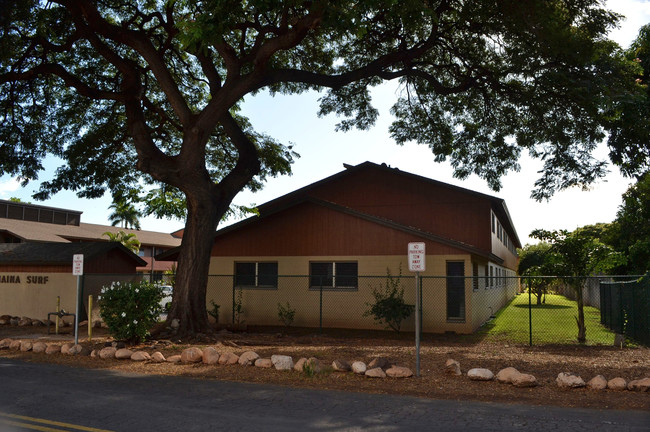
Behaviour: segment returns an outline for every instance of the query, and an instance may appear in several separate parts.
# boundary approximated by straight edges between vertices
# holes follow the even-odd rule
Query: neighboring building
[[[217,278],[213,277],[208,288],[208,299],[222,305],[223,319],[227,322],[233,318],[227,305],[234,301],[232,285],[243,288],[244,317],[249,324],[278,324],[276,303],[288,301],[297,311],[295,325],[318,326],[320,319],[324,327],[377,328],[371,317],[361,317],[372,297],[368,283],[360,281],[364,275],[383,276],[388,268],[394,276],[401,270],[408,276],[407,246],[409,242],[424,242],[426,246],[426,270],[423,274],[423,331],[469,333],[475,330],[516,294],[516,283],[509,284],[507,278],[515,275],[518,259],[516,251],[521,245],[504,200],[381,165],[366,162],[356,166],[345,165],[344,171],[259,206],[259,216],[252,217],[217,231],[211,259],[210,275],[235,275],[216,288]],[[304,313],[318,307],[318,296],[326,296],[327,314]],[[414,303],[414,288],[405,286],[407,302]],[[281,275],[306,275],[301,281]],[[425,279],[432,276],[445,278]]]
[[[81,223],[81,211],[63,209],[10,201],[0,200],[0,243],[58,242],[62,243],[81,242],[108,242],[107,237],[103,235],[106,231],[115,233],[119,231],[135,234],[141,245],[139,255],[145,263],[135,269],[137,273],[149,274],[154,280],[159,280],[164,272],[172,267],[173,262],[158,262],[153,258],[158,254],[180,245],[181,238],[172,234],[141,230],[125,229],[115,226]]]
[[[60,297],[61,307],[69,312],[74,313],[76,308],[77,277],[72,274],[73,256],[77,254],[83,255],[83,292],[82,299],[87,307],[87,295],[98,295],[102,285],[109,284],[114,280],[119,280],[121,275],[128,280],[133,277],[136,268],[144,266],[145,262],[122,245],[116,242],[30,242],[28,243],[10,243],[0,244],[0,313],[41,319],[45,319],[48,313],[56,311],[57,297]],[[86,312],[84,308],[82,318]]]

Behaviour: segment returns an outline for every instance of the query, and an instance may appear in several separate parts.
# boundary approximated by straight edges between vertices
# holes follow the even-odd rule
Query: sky
[[[286,144],[293,144],[293,149],[301,155],[292,166],[292,175],[268,179],[264,188],[255,194],[245,191],[238,194],[233,203],[243,205],[260,204],[344,170],[343,163],[354,165],[367,161],[386,164],[404,171],[491,195],[504,199],[522,244],[537,242],[527,236],[535,228],[572,230],[583,225],[614,221],[623,194],[633,181],[621,176],[616,167],[610,166],[610,173],[587,191],[571,189],[556,193],[549,201],[537,202],[529,198],[542,163],[523,156],[520,161],[521,171],[510,173],[502,178],[503,187],[498,191],[490,190],[485,181],[474,175],[465,180],[454,179],[449,163],[436,163],[428,146],[411,143],[399,147],[390,137],[388,129],[392,119],[389,110],[396,97],[394,84],[386,84],[372,90],[373,102],[380,113],[377,123],[369,131],[334,132],[338,119],[333,115],[317,118],[319,93],[313,92],[301,95],[272,97],[264,93],[245,99],[241,113],[249,118],[257,131],[266,133]],[[17,180],[4,175],[0,179],[0,200],[14,197],[37,204],[83,211],[81,220],[86,223],[109,224],[111,199],[109,193],[99,199],[91,200],[78,198],[73,191],[60,192],[46,201],[36,202],[31,196],[38,187],[38,182],[32,182],[22,189]],[[650,22],[650,1],[613,0],[606,2],[607,7],[625,16],[619,28],[612,31],[609,36],[626,49],[637,35],[640,27]],[[142,229],[163,232],[173,232],[185,226],[183,221],[149,217],[141,219]],[[45,165],[46,170],[39,177],[39,181],[50,179],[58,165],[55,160],[49,158]],[[602,145],[596,154],[599,159],[607,160],[607,149]],[[231,220],[219,226],[235,222]]]

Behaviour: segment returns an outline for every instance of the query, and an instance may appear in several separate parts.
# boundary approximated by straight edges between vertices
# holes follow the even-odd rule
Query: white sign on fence
[[[409,271],[414,272],[421,272],[425,271],[426,267],[425,262],[425,242],[412,242],[408,244],[408,259]]]

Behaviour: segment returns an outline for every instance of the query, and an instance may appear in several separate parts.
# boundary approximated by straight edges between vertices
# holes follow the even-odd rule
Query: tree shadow
[[[568,305],[546,304],[539,305],[535,304],[533,304],[529,307],[532,309],[550,310],[557,309],[569,309],[573,307],[573,306]],[[527,304],[516,304],[518,305],[513,305],[514,307],[528,309],[529,305]]]

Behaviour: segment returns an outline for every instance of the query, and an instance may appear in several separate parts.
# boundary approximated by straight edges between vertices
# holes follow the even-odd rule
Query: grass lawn
[[[544,304],[537,306],[535,296],[532,296],[532,345],[557,344],[576,344],[578,331],[576,322],[577,312],[577,303],[563,296],[548,294]],[[529,319],[528,294],[524,293],[517,296],[507,305],[496,314],[496,318],[489,322],[478,332],[478,336],[487,340],[504,341],[509,341],[513,343],[529,343]],[[614,341],[614,333],[600,324],[600,311],[594,307],[584,306],[587,345],[612,345]]]

